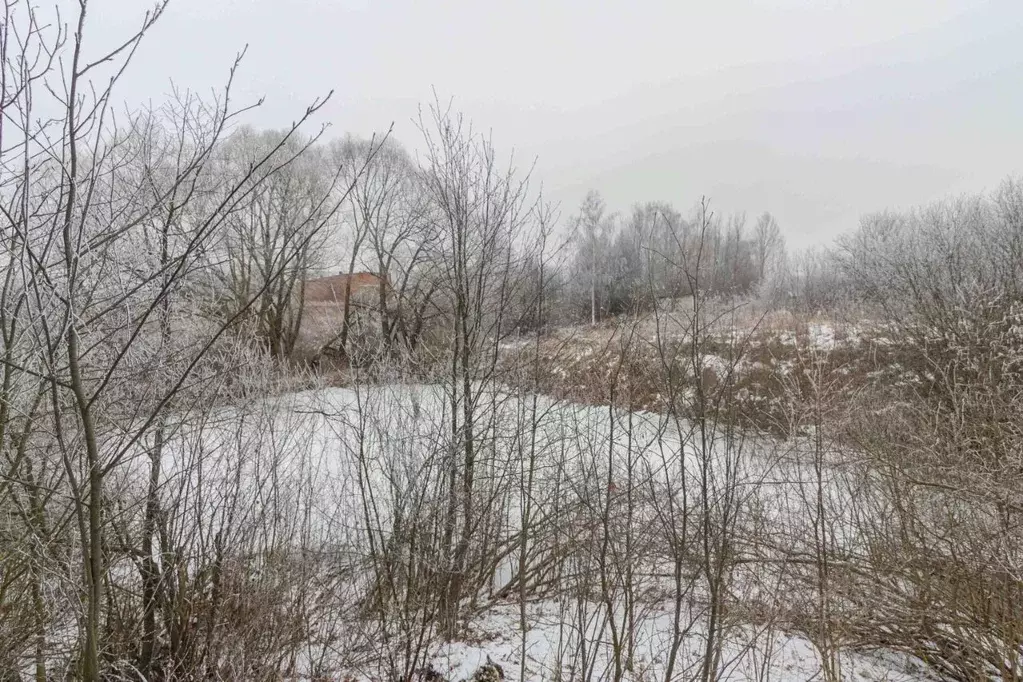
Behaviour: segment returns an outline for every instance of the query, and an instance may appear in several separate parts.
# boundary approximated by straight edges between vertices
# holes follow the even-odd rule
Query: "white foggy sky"
[[[667,200],[686,211],[704,193],[718,212],[774,213],[793,244],[821,242],[854,227],[861,212],[920,203],[953,193],[991,189],[1007,174],[1023,173],[1023,3],[1018,0],[615,0],[172,0],[169,10],[140,51],[119,93],[127,102],[162,101],[173,83],[203,92],[222,82],[235,53],[248,43],[250,48],[236,84],[239,103],[266,95],[266,104],[246,119],[257,126],[282,126],[294,119],[314,96],[336,91],[321,120],[332,123],[331,135],[370,134],[394,123],[397,138],[414,148],[418,135],[411,121],[419,103],[431,101],[433,89],[493,136],[499,152],[514,152],[522,166],[538,157],[536,176],[567,217],[590,187],[602,192],[611,208],[624,211],[636,201]],[[88,26],[94,41],[109,42],[131,30],[148,4],[136,0],[92,0]]]

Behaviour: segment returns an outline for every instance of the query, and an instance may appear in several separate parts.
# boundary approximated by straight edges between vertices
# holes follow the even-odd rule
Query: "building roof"
[[[363,299],[367,297],[368,292],[375,292],[379,286],[381,280],[379,276],[370,272],[352,273],[351,278],[346,274],[341,274],[307,280],[304,287],[304,300],[311,303],[326,302],[344,304],[346,287],[350,285],[351,297]]]

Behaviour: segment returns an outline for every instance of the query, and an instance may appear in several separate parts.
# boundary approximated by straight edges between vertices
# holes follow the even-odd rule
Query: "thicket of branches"
[[[418,116],[422,152],[413,157],[390,137],[331,140],[307,128],[323,101],[313,102],[287,130],[259,132],[236,124],[247,108],[232,99],[233,64],[223,89],[206,100],[182,90],[164,106],[115,114],[117,81],[164,4],[109,54],[90,56],[86,2],[67,26],[30,6],[7,0],[2,26],[0,396],[0,669],[5,678],[157,680],[322,678],[343,673],[392,680],[436,679],[428,668],[439,642],[463,637],[477,616],[499,606],[514,608],[523,681],[540,600],[552,609],[557,636],[541,666],[554,679],[770,679],[782,633],[798,632],[812,643],[823,679],[841,680],[852,651],[881,648],[905,651],[951,679],[1020,678],[1023,637],[1020,500],[1023,188],[1010,180],[994,195],[950,202],[916,212],[870,216],[837,249],[789,259],[774,218],[717,217],[705,200],[687,217],[663,203],[641,204],[622,220],[592,193],[562,231],[557,210],[463,118],[437,102]],[[847,357],[797,344],[773,383],[778,401],[757,419],[741,395],[748,372],[766,359],[743,304],[749,297],[820,313],[852,299],[869,303],[910,379],[892,387],[858,382]],[[310,277],[362,270],[380,275],[369,315],[346,303],[321,338],[308,339],[304,289]],[[602,321],[598,358],[581,378],[560,373],[580,355],[572,337],[547,334],[554,324]],[[584,384],[590,405],[570,404],[547,392],[553,382]],[[344,373],[311,370],[327,347],[338,349]],[[641,411],[653,390],[659,411]]]
[[[877,528],[870,567],[876,571],[877,601],[867,629],[885,623],[886,638],[916,652],[956,679],[978,679],[992,675],[1014,680],[1023,675],[1020,598],[1023,579],[1019,456],[1023,450],[1021,402],[1023,360],[1020,285],[1023,274],[1020,246],[1023,235],[1023,185],[1010,177],[990,195],[959,197],[906,213],[886,212],[865,217],[859,230],[842,241],[834,259],[855,292],[875,306],[888,333],[905,347],[904,362],[911,381],[890,409],[864,411],[850,428],[853,442],[870,456],[890,491],[889,523]]]

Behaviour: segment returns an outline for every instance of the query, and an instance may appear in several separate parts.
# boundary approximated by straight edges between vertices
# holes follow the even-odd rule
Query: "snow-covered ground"
[[[602,680],[613,679],[612,648],[604,638],[592,637],[596,645],[589,675],[561,663],[565,648],[572,646],[574,633],[565,633],[563,613],[558,604],[546,601],[530,604],[528,610],[528,628],[525,634],[525,658],[517,605],[496,607],[473,623],[472,630],[482,633],[483,641],[448,643],[440,646],[432,660],[433,668],[453,682],[467,679],[489,658],[502,667],[507,680],[543,681],[577,679]],[[815,649],[805,638],[750,626],[739,633],[726,645],[719,679],[723,682],[807,682],[821,678],[821,666]],[[653,607],[640,629],[633,669],[623,677],[634,682],[664,680],[671,628],[670,604]],[[846,681],[913,682],[932,680],[916,661],[905,656],[883,652],[844,654],[841,658],[842,676]],[[679,654],[672,679],[682,680],[695,679],[705,635],[698,630],[691,633]]]
[[[254,552],[289,545],[332,554],[354,573],[364,569],[370,536],[386,542],[399,509],[441,479],[450,449],[451,404],[443,386],[386,385],[312,391],[276,397],[238,409],[226,409],[202,423],[182,425],[170,442],[163,473],[164,508],[181,510],[170,526],[183,543],[204,546],[247,527],[260,527],[260,538],[243,540]],[[617,518],[624,512],[621,490],[636,490],[631,523],[648,543],[634,569],[648,592],[637,606],[635,659],[626,680],[663,680],[674,626],[671,588],[659,582],[667,555],[657,539],[670,530],[658,510],[671,499],[678,505],[684,483],[691,498],[706,473],[708,505],[735,504],[737,536],[769,533],[773,545],[808,552],[811,524],[804,511],[815,495],[802,441],[781,442],[731,431],[710,434],[710,452],[702,451],[698,434],[659,415],[567,403],[510,392],[482,392],[478,436],[489,445],[477,474],[490,494],[501,494],[499,541],[511,543],[521,524],[526,451],[537,454],[532,496],[534,518],[549,512],[550,503],[590,510],[595,502]],[[487,654],[503,666],[508,679],[546,680],[563,679],[608,679],[613,669],[607,609],[596,599],[530,601],[527,606],[526,650],[523,658],[519,606],[496,596],[515,574],[514,553],[496,567],[491,593],[481,599],[487,606],[467,624],[465,641],[433,644],[433,666],[449,680],[467,679]],[[720,668],[724,680],[813,680],[821,674],[815,647],[799,634],[734,622],[726,630]],[[929,679],[902,656],[848,652],[841,657],[845,680],[910,680]],[[706,634],[702,589],[697,585],[687,594],[682,619],[689,628],[676,658],[674,679],[689,679],[702,655]],[[835,540],[854,552],[858,543],[849,480],[833,480],[830,469],[822,479],[829,508],[837,511],[830,523]],[[779,585],[779,576],[769,561],[754,570],[736,571],[732,587],[736,594],[759,596],[767,584]],[[145,458],[139,457],[124,468],[123,490],[141,495]],[[372,662],[365,662],[349,673],[359,679],[375,678]],[[587,552],[585,534],[572,531],[577,551]],[[771,558],[741,542],[750,559]],[[535,424],[535,441],[523,439]],[[793,604],[810,596],[789,595]],[[363,580],[352,578],[355,593]]]

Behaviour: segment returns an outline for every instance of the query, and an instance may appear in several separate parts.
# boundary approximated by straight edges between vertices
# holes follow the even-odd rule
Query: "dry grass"
[[[537,352],[542,373],[536,378],[541,391],[559,398],[587,404],[615,404],[635,410],[688,414],[697,388],[718,407],[715,412],[745,427],[784,435],[801,426],[802,418],[792,403],[809,396],[812,382],[828,383],[859,404],[889,405],[917,387],[926,368],[916,365],[913,349],[886,337],[882,326],[868,320],[853,322],[821,316],[800,316],[787,310],[760,311],[745,309],[708,316],[715,323],[697,345],[698,365],[694,372],[692,339],[686,332],[690,327],[684,312],[662,317],[621,318],[593,326],[557,329],[536,343],[509,344],[504,353],[505,368],[530,367]],[[527,372],[510,371],[511,383],[534,380]]]

